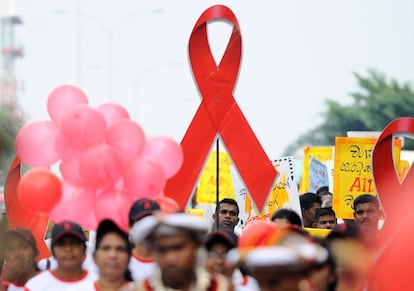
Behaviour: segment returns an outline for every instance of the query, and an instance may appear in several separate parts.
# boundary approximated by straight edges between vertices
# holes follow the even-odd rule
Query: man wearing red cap
[[[75,283],[95,279],[95,275],[83,269],[82,265],[86,255],[86,238],[81,226],[76,223],[69,221],[64,221],[55,225],[52,231],[52,242],[51,246],[53,255],[57,262],[57,269],[45,271],[35,276],[28,281],[24,286],[30,291],[49,291],[63,290]]]

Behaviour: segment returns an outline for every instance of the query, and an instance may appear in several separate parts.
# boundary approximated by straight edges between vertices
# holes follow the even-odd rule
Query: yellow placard
[[[376,191],[371,169],[371,158],[372,150],[376,142],[377,138],[364,138],[336,137],[335,148],[334,171],[334,175],[333,208],[338,218],[347,219],[353,219],[353,202],[355,198],[361,194],[369,194],[376,195]],[[401,149],[401,141],[397,139],[395,143],[394,152],[394,158],[398,166],[399,160]]]
[[[305,227],[304,230],[308,232],[311,236],[319,238],[324,238],[329,235],[329,234],[331,231],[331,229],[327,229],[313,228],[309,228]]]
[[[217,168],[216,163],[216,151],[212,151],[208,159],[205,167],[201,175],[199,182],[196,199],[197,203],[216,203],[217,180],[216,177]],[[235,199],[235,194],[233,182],[232,180],[230,167],[231,165],[231,160],[226,152],[219,152],[219,200],[226,198],[231,198]]]
[[[309,191],[309,167],[311,159],[311,157],[313,157],[322,162],[325,162],[333,159],[333,147],[331,146],[326,146],[322,147],[305,147],[304,150],[303,164],[302,175],[299,191],[300,193],[304,193]]]
[[[398,178],[399,176],[400,181],[404,181],[403,180],[408,172],[410,165],[408,161],[404,160],[400,160],[400,161],[397,166],[398,174]]]
[[[266,206],[261,213],[256,215],[256,212],[252,213],[253,209],[251,199],[249,195],[246,195],[245,210],[247,214],[247,221],[253,217],[257,220],[268,220],[273,213],[278,209],[283,208],[284,205],[290,201],[288,193],[286,189],[286,185],[288,177],[281,173],[280,181],[275,184],[270,195],[266,202]]]
[[[204,211],[203,209],[187,208],[185,211],[186,213],[201,217],[202,218],[204,218]]]
[[[273,161],[273,165],[279,174],[276,180],[272,191],[266,201],[264,209],[260,212],[254,207],[250,196],[246,192],[245,199],[245,208],[244,210],[247,215],[246,219],[245,226],[252,224],[260,220],[269,220],[272,214],[277,210],[281,208],[286,208],[294,210],[301,216],[298,189],[294,177],[293,158],[290,156],[285,156],[277,159]]]

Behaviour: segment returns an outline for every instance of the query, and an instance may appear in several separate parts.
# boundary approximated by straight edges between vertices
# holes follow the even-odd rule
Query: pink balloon
[[[61,130],[63,137],[67,144],[69,144],[77,148],[83,148],[95,144],[103,142],[106,134],[106,121],[101,113],[88,105],[78,105],[63,116],[61,124]]]
[[[87,219],[89,211],[94,208],[96,196],[96,192],[94,190],[86,188],[78,187],[63,180],[62,185],[62,197],[59,203],[54,207],[50,213],[50,216],[55,223],[58,223],[64,220],[68,220],[75,221],[81,225]]]
[[[60,170],[65,181],[69,182],[75,185],[79,186],[83,185],[83,180],[80,173],[79,167],[80,159],[80,154],[82,154],[78,151],[77,153],[70,156],[68,156],[62,159],[62,161],[60,165]]]
[[[15,141],[15,149],[18,156],[22,161],[31,167],[48,167],[60,159],[55,147],[55,143],[58,133],[58,128],[52,121],[40,121],[31,123],[30,123],[22,127],[17,134]]]
[[[65,137],[61,131],[59,131],[56,138],[55,143],[55,147],[56,151],[61,158],[63,159],[77,155],[81,152],[82,148],[78,148],[71,144],[66,141]]]
[[[128,212],[133,202],[131,198],[122,191],[112,189],[104,191],[96,197],[95,213],[95,217],[98,222],[103,219],[108,218],[114,220],[118,225],[120,227],[126,231],[128,230]]]
[[[125,190],[137,199],[145,197],[150,198],[158,195],[158,193],[162,191],[166,183],[166,177],[163,169],[160,164],[153,160],[149,159],[145,157],[140,157],[127,166],[125,169],[123,177]]]
[[[171,138],[167,137],[160,136],[158,137],[154,137],[148,140],[145,145],[142,155],[151,158],[155,160],[161,165],[165,172],[167,179],[175,175],[183,164],[183,151],[181,145]]]
[[[123,107],[115,103],[114,103],[108,102],[110,103],[105,103],[97,107],[97,109],[104,117],[106,121],[108,127],[112,126],[114,123],[120,120],[124,119],[128,119],[131,117],[130,116],[127,110]]]
[[[117,152],[125,165],[133,160],[139,156],[142,151],[144,147],[145,141],[145,135],[143,130],[139,124],[132,120],[128,119],[124,119],[115,123],[108,129],[106,137],[106,143],[114,148]]]
[[[105,144],[99,144],[90,147],[82,153],[79,163],[79,171],[85,186],[98,189],[103,189],[114,186],[114,184],[118,181],[122,174],[122,162],[117,153],[113,148]]]
[[[94,207],[90,209],[87,213],[86,217],[80,222],[80,224],[84,229],[92,231],[96,231],[97,230],[98,222],[95,215],[95,205]]]
[[[88,99],[85,93],[79,88],[72,85],[61,85],[54,89],[49,95],[47,101],[47,108],[50,118],[58,124],[60,124],[64,115],[69,111],[75,107],[80,104],[88,104]]]

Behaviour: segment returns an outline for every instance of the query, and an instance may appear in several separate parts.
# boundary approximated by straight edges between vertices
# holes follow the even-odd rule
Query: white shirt
[[[96,278],[94,275],[87,271],[85,271],[80,278],[73,280],[66,280],[58,277],[53,271],[49,270],[48,271],[44,271],[28,280],[24,286],[30,291],[59,291],[64,290],[74,284],[82,282],[89,281],[93,282]]]
[[[5,282],[1,284],[3,287],[7,287],[6,290],[9,291],[26,291],[27,289],[23,286],[16,285],[12,283],[6,282]]]
[[[256,280],[252,277],[247,275],[243,275],[239,269],[236,269],[233,273],[231,280],[232,283],[234,288],[234,291],[260,291],[260,289]]]
[[[58,290],[61,291],[99,291],[99,289],[97,285],[96,286],[96,281],[89,281],[87,282],[83,282],[75,284],[63,290]],[[134,286],[133,282],[127,282],[120,290],[126,291],[131,290],[133,290],[135,286]]]
[[[131,273],[132,277],[134,281],[140,280],[144,278],[148,277],[153,274],[157,270],[158,266],[157,262],[153,260],[148,260],[140,258],[139,257],[135,255],[131,255],[130,261],[129,264],[129,269]]]

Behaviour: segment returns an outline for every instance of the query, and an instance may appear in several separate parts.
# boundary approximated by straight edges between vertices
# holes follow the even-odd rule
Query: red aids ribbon
[[[9,168],[7,176],[5,180],[4,195],[6,207],[6,211],[11,230],[20,227],[29,229],[32,233],[36,240],[37,247],[39,252],[39,259],[50,257],[50,252],[45,242],[45,236],[47,229],[49,217],[43,216],[39,216],[28,212],[21,204],[17,196],[18,194],[17,188],[21,177],[21,164],[19,158],[16,157]]]
[[[380,242],[383,243],[390,238],[404,218],[412,212],[414,200],[414,171],[412,166],[403,181],[400,181],[394,164],[393,151],[393,135],[398,133],[403,134],[408,134],[414,135],[414,118],[404,117],[392,121],[383,131],[379,137],[374,147],[372,157],[372,165],[373,175],[378,195],[382,205],[386,213],[386,218],[383,227],[380,232]]]
[[[218,133],[243,180],[257,207],[262,209],[275,180],[276,172],[241,111],[232,94],[237,79],[241,58],[241,36],[238,21],[230,9],[222,5],[216,5],[207,9],[200,17],[195,25],[189,40],[189,55],[194,77],[202,97],[201,103],[181,143],[184,153],[184,162],[179,172],[167,182],[165,193],[175,199],[182,207],[186,205],[197,181],[200,172],[214,140]],[[233,24],[231,37],[219,65],[216,65],[209,46],[207,35],[207,22],[214,20],[226,20]]]
[[[412,249],[414,238],[414,230],[412,226],[414,219],[413,207],[414,199],[414,171],[412,165],[403,181],[400,181],[394,164],[393,151],[393,139],[395,134],[406,134],[414,135],[414,118],[404,117],[393,121],[383,130],[376,143],[372,155],[372,165],[373,175],[378,195],[386,214],[385,221],[378,238],[379,248],[376,261],[372,269],[368,287],[368,290],[376,290],[380,291],[385,290],[410,290],[412,287],[412,266],[414,258],[414,253]]]

